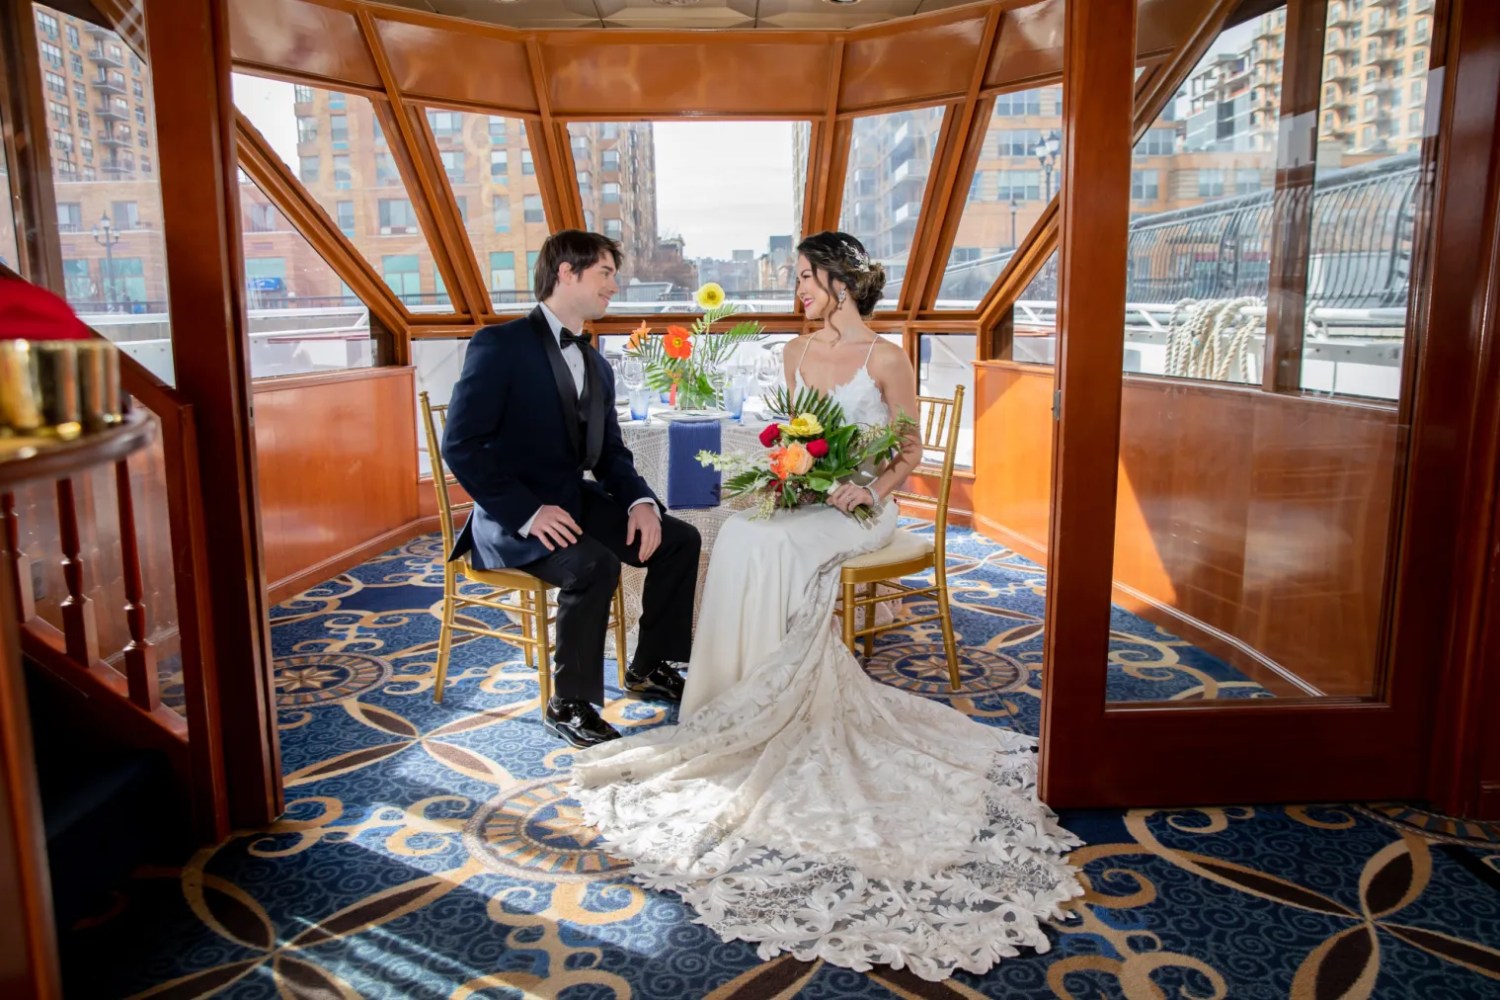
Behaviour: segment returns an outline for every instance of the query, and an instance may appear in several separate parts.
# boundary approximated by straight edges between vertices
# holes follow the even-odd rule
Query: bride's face
[[[798,277],[796,293],[806,315],[811,319],[825,319],[837,310],[837,302],[829,290],[832,284],[826,271],[815,271],[805,256],[798,256]]]

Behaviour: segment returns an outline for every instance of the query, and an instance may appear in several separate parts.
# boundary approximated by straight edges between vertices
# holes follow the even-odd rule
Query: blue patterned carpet
[[[498,998],[873,997],[1378,997],[1457,998],[1500,996],[1500,825],[1464,824],[1400,806],[1241,807],[1063,814],[1064,822],[1089,844],[1073,854],[1090,888],[1048,953],[1007,960],[984,978],[963,974],[940,986],[883,968],[866,974],[784,958],[763,964],[749,945],[716,940],[672,897],[634,887],[580,821],[565,791],[569,751],[540,730],[535,676],[512,647],[484,637],[456,644],[445,703],[432,701],[441,582],[435,537],[395,550],[274,610],[273,625],[288,810],[281,822],[199,852],[182,868],[142,870],[104,912],[78,926],[63,941],[69,996]],[[978,536],[959,531],[950,548],[966,684],[952,704],[986,723],[1035,732],[1039,706],[1044,576],[1039,567]],[[1117,610],[1109,689],[1121,700],[1265,695],[1230,667]],[[921,625],[884,637],[868,667],[876,679],[948,699],[934,631]],[[669,717],[646,703],[612,700],[606,716],[619,725],[654,726]]]

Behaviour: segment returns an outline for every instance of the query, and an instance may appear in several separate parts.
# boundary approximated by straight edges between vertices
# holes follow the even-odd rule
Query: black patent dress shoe
[[[633,665],[625,671],[624,690],[645,699],[680,703],[686,682],[679,673],[664,662],[657,661],[646,665]]]
[[[621,734],[599,716],[593,705],[586,701],[551,697],[544,711],[544,730],[561,738],[575,748],[585,748],[620,738]]]

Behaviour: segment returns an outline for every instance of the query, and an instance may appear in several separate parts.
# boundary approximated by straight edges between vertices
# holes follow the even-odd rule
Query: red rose
[[[763,446],[770,448],[779,440],[780,432],[780,427],[776,424],[770,424],[759,434],[759,439]]]
[[[827,455],[829,450],[829,445],[825,439],[820,438],[811,441],[807,443],[806,448],[809,454],[815,458],[821,458]]]

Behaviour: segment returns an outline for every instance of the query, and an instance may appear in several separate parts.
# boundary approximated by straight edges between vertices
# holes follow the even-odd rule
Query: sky
[[[236,73],[233,76],[233,97],[236,106],[264,136],[285,163],[295,172],[298,168],[296,123],[293,107],[293,85],[285,82]]]
[[[685,256],[728,259],[736,248],[765,254],[770,235],[792,235],[801,221],[793,218],[796,204],[793,188],[793,122],[660,122],[653,124],[657,179],[658,234],[683,236]]]

